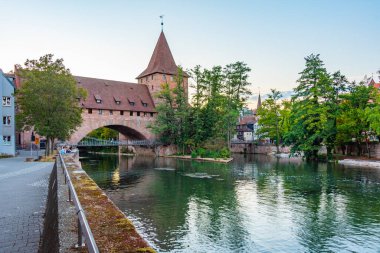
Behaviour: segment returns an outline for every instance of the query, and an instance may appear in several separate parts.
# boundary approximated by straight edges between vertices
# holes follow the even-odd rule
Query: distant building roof
[[[95,109],[116,110],[130,111],[147,112],[156,112],[154,104],[148,89],[146,85],[131,83],[116,81],[92,78],[75,76],[78,86],[87,90],[88,94],[86,100],[81,101],[83,107]],[[100,99],[101,103],[96,102]]]
[[[250,115],[242,117],[239,121],[239,125],[246,125],[251,123],[254,124],[257,122],[257,118],[256,117],[252,115]]]
[[[379,82],[376,82],[374,78],[371,78],[369,82],[368,81],[368,85],[372,86],[378,89],[380,88],[380,79]]]
[[[177,66],[175,62],[164,34],[165,33],[161,32],[153,53],[147,68],[135,79],[137,79],[156,73],[168,74],[175,75],[177,74]],[[188,77],[188,74],[184,72],[184,76]]]

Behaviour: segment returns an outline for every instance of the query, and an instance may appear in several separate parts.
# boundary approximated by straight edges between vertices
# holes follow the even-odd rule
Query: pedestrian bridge
[[[66,144],[69,145],[79,147],[101,147],[120,146],[144,146],[151,147],[160,144],[155,140],[104,140],[91,137],[84,137],[81,141],[76,144],[72,144],[68,143]]]

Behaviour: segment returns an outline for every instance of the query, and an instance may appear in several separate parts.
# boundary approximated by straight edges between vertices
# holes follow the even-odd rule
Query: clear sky
[[[176,62],[186,69],[192,68],[198,64],[205,67],[228,64],[239,60],[247,63],[252,70],[250,77],[253,92],[257,94],[259,87],[262,93],[268,92],[271,87],[283,91],[290,90],[295,87],[298,74],[304,67],[304,57],[312,53],[319,53],[330,73],[339,70],[349,78],[360,80],[365,74],[370,75],[380,69],[380,0],[239,0],[230,1],[214,0],[169,1],[151,0],[102,0],[89,0],[41,1],[22,0],[12,1],[0,0],[0,67],[6,72],[12,69],[14,64],[22,64],[27,58],[34,59],[48,53],[53,53],[56,57],[63,58],[66,67],[70,68],[74,75],[135,82],[135,77],[146,68],[161,30],[159,15],[164,14],[164,31]]]

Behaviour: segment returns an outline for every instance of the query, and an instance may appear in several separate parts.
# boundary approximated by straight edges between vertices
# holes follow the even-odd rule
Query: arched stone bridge
[[[155,117],[151,117],[151,115],[142,113],[138,117],[136,113],[131,117],[129,113],[125,113],[121,116],[119,112],[111,112],[104,109],[100,115],[95,109],[90,115],[87,110],[83,110],[82,117],[83,121],[80,127],[72,134],[70,138],[67,142],[73,144],[77,144],[86,136],[92,131],[99,128],[103,127],[107,127],[115,130],[119,132],[119,140],[151,140],[155,139],[155,135],[152,133],[148,127],[148,125],[153,123],[155,121]]]

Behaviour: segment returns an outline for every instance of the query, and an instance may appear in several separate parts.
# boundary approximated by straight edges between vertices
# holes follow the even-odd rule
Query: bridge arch
[[[71,136],[68,141],[69,143],[76,144],[91,132],[96,129],[103,127],[107,127],[117,131],[121,134],[122,139],[141,140],[151,140],[156,138],[147,126],[152,123],[156,120],[152,117],[147,117],[131,116],[123,117],[123,115],[99,115],[87,114],[83,113],[82,116],[83,121],[82,123]]]

